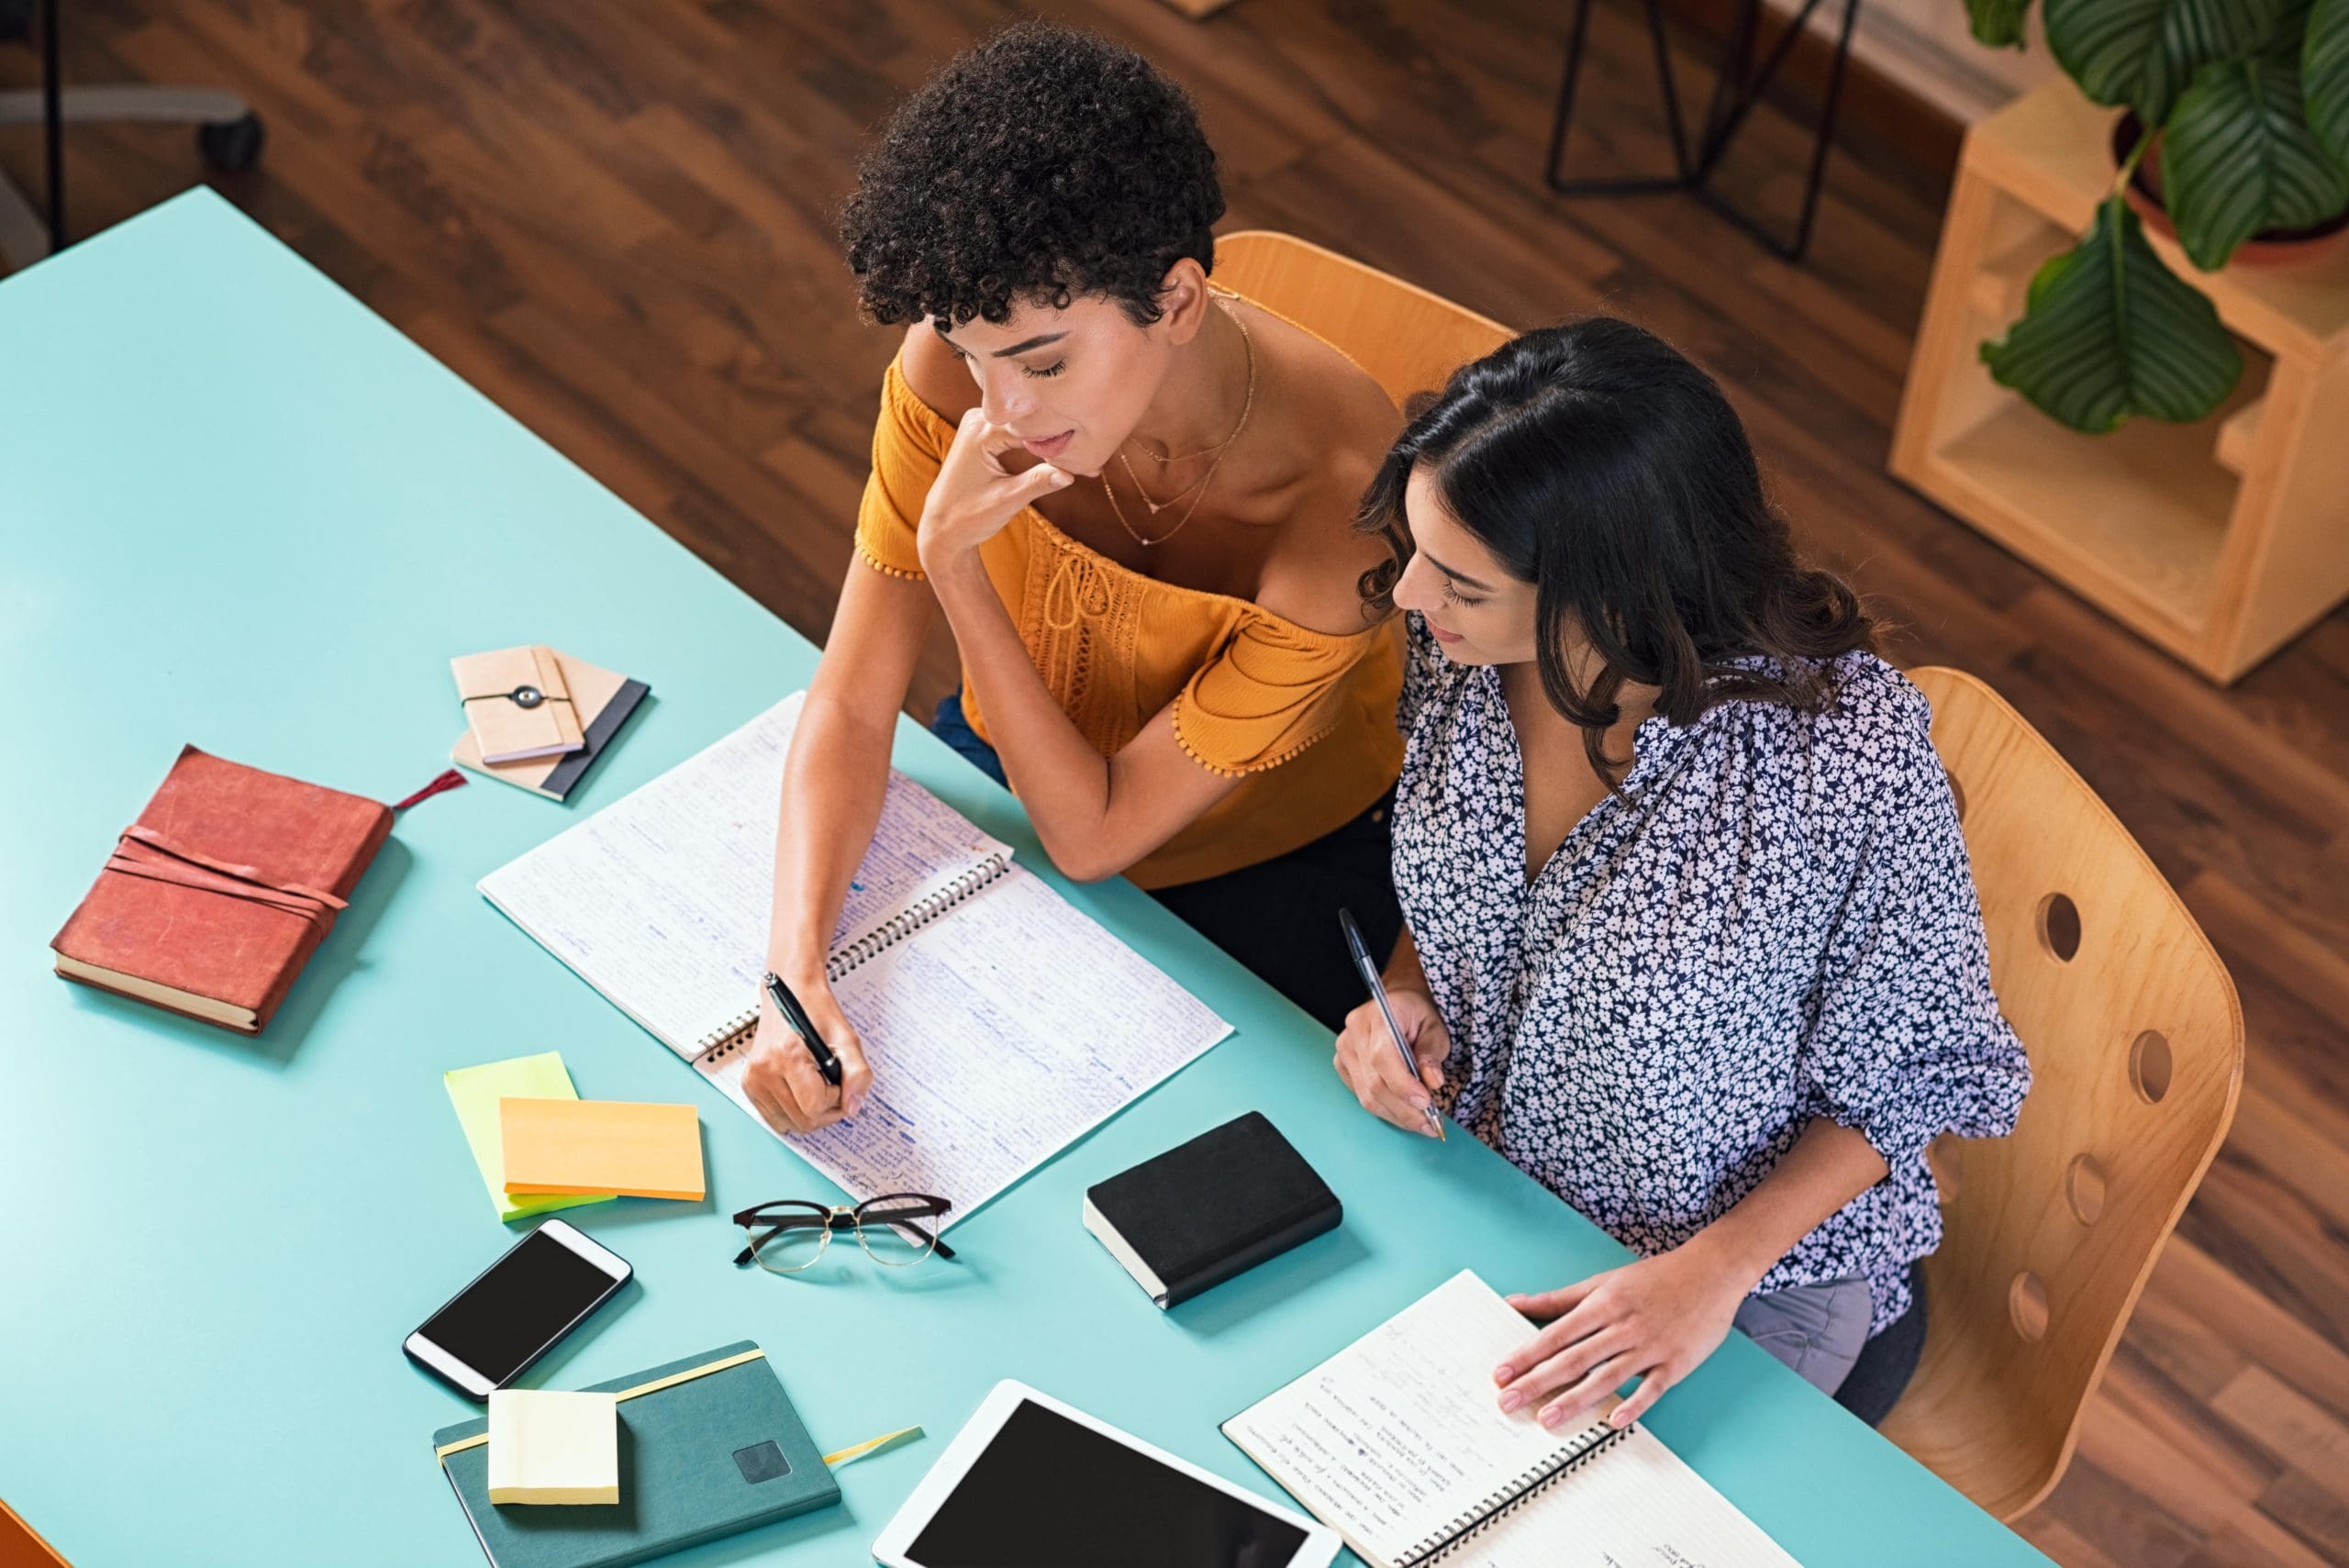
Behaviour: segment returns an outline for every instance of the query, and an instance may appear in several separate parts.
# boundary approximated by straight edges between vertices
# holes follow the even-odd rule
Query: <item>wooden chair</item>
[[[1931,1154],[1942,1184],[1946,1240],[1926,1264],[1929,1329],[1916,1378],[1881,1427],[1885,1434],[1995,1516],[2012,1519],[2045,1497],[2068,1464],[2081,1419],[2161,1249],[2220,1146],[2233,1115],[2242,1072],[2243,1028],[2234,984],[2192,916],[2123,826],[2046,740],[1981,680],[1951,668],[1909,672],[1933,705],[1932,738],[1952,780],[1984,912],[1994,983],[2003,1009],[2028,1050],[2036,1081],[2009,1140],[1938,1141]]]
[[[1253,230],[1223,235],[1217,243],[1214,280],[1307,328],[1356,361],[1399,406],[1413,393],[1438,390],[1456,367],[1486,353],[1515,335],[1510,329],[1434,294],[1308,241],[1274,231]]]

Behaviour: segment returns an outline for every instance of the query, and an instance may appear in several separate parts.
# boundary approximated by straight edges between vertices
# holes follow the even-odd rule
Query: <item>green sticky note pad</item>
[[[573,1099],[578,1097],[559,1052],[551,1051],[446,1072],[444,1081],[462,1129],[501,1220],[510,1220],[570,1207],[610,1201],[614,1195],[508,1195],[505,1191],[499,1106],[501,1097]]]

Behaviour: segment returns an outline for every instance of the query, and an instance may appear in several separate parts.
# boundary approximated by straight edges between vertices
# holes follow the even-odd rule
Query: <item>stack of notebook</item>
[[[469,728],[451,748],[452,760],[470,771],[558,801],[567,798],[649,694],[649,685],[556,651],[508,650],[500,654],[470,656],[454,662],[461,695],[468,691],[468,669],[476,661],[496,661],[525,653],[544,654],[523,670],[483,669],[472,684],[485,686],[506,679],[521,685],[539,679],[564,695],[559,699],[549,698],[524,711],[495,694],[466,703]],[[497,762],[484,762],[483,731],[502,719],[523,719],[540,714],[575,719],[576,740],[556,726],[541,751],[527,734],[509,743],[539,754]],[[544,676],[535,673],[541,662],[550,665]]]

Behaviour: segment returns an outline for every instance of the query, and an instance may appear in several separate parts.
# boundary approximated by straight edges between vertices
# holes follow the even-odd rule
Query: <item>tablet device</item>
[[[1332,1530],[1017,1382],[1000,1382],[876,1539],[873,1556],[889,1568],[1328,1568],[1341,1545]]]

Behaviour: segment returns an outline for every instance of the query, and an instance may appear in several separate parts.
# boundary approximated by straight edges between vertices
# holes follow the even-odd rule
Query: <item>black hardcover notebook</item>
[[[1178,1304],[1340,1224],[1342,1209],[1336,1196],[1266,1117],[1252,1111],[1087,1189],[1083,1221],[1162,1308]]]

